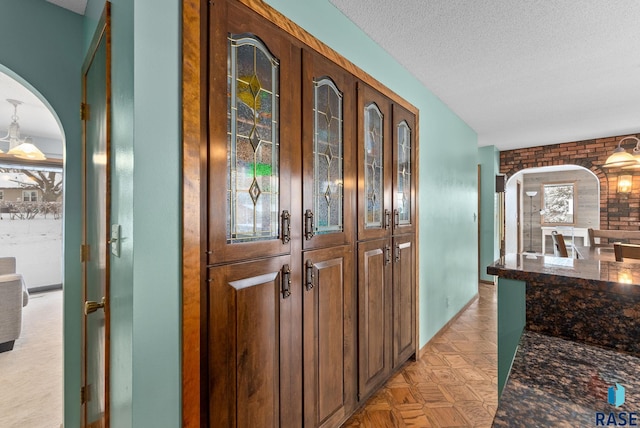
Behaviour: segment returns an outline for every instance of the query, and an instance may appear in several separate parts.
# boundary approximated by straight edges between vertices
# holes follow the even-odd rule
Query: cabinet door
[[[299,165],[299,154],[300,127],[299,96],[300,54],[287,35],[235,2],[216,2],[213,16],[226,31],[220,31],[215,22],[211,26],[211,58],[209,109],[209,217],[209,264],[240,260],[290,252],[290,240],[295,238],[291,226],[294,221],[291,205],[292,173]]]
[[[355,298],[355,281],[353,265],[353,253],[350,246],[337,247],[306,252],[303,257],[304,266],[303,283],[303,314],[304,394],[305,398],[304,409],[305,427],[324,427],[337,426],[354,407],[356,391],[355,332],[356,315]]]
[[[291,378],[299,372],[300,350],[294,339],[300,337],[299,322],[292,322],[291,315],[301,298],[289,283],[291,279],[291,256],[282,256],[249,263],[231,264],[210,269],[208,286],[209,334],[209,421],[211,426],[232,428],[259,427],[300,426],[302,391]]]
[[[305,50],[303,54],[303,165],[303,245],[305,249],[342,245],[353,241],[353,221],[355,202],[355,171],[354,166],[355,142],[355,82],[353,76],[317,53]]]
[[[413,239],[413,234],[404,236],[394,237],[393,242],[394,251],[393,260],[393,367],[400,365],[415,353],[416,330],[415,307],[416,300],[415,281],[415,263]]]
[[[391,140],[390,133],[391,107],[389,99],[368,86],[359,82],[358,87],[358,217],[358,239],[361,240],[386,237],[390,235],[390,230],[392,219],[390,195],[391,191]]]
[[[377,387],[384,381],[391,371],[391,312],[392,308],[391,283],[391,248],[389,239],[381,239],[358,244],[358,302],[359,324],[358,330],[359,352],[359,399],[364,399]]]
[[[392,194],[393,216],[393,234],[413,233],[415,229],[415,177],[416,123],[415,115],[397,104],[393,104],[393,187]]]

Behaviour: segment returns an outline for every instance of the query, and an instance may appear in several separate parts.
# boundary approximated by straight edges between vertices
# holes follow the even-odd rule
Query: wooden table
[[[600,247],[582,246],[578,246],[574,245],[573,247],[576,253],[578,259],[592,260],[608,261],[615,262],[615,256],[613,246],[609,247]]]

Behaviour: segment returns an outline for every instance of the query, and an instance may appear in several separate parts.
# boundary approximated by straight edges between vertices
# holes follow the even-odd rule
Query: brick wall
[[[634,136],[640,138],[640,134],[618,136],[558,144],[504,151],[500,152],[500,172],[510,177],[514,174],[525,169],[539,167],[557,165],[578,165],[590,170],[597,176],[600,182],[600,229],[640,230],[640,170],[626,170],[618,168],[601,168],[606,160],[610,156],[620,140],[627,136]],[[617,193],[617,183],[619,175],[633,175],[632,193],[628,195],[621,195]],[[622,145],[630,154],[635,146],[635,140],[626,140]]]

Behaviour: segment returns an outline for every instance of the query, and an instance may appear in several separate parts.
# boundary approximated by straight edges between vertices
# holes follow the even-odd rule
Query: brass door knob
[[[96,311],[101,308],[104,310],[105,304],[105,297],[102,297],[102,298],[101,302],[90,301],[86,301],[84,307],[84,311],[85,315],[87,315]]]

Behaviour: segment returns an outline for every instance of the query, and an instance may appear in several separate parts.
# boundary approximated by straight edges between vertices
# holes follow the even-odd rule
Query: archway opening
[[[11,310],[12,318],[0,322],[14,325],[11,349],[0,352],[0,377],[5,385],[5,396],[0,390],[0,426],[38,426],[61,425],[63,414],[63,364],[62,305],[63,263],[63,170],[64,134],[58,117],[41,93],[19,76],[0,65],[0,265],[4,259],[20,280],[15,282],[21,289],[21,299]],[[36,148],[43,156],[32,156],[15,148],[26,144]],[[0,316],[9,312],[2,308]],[[6,302],[0,295],[0,304]]]
[[[575,165],[558,165],[524,169],[512,175],[507,182],[505,201],[505,253],[516,253],[529,252],[539,254],[553,254],[553,247],[551,241],[551,231],[561,229],[571,234],[570,239],[575,239],[577,245],[585,245],[586,229],[600,227],[600,179],[589,169]]]

